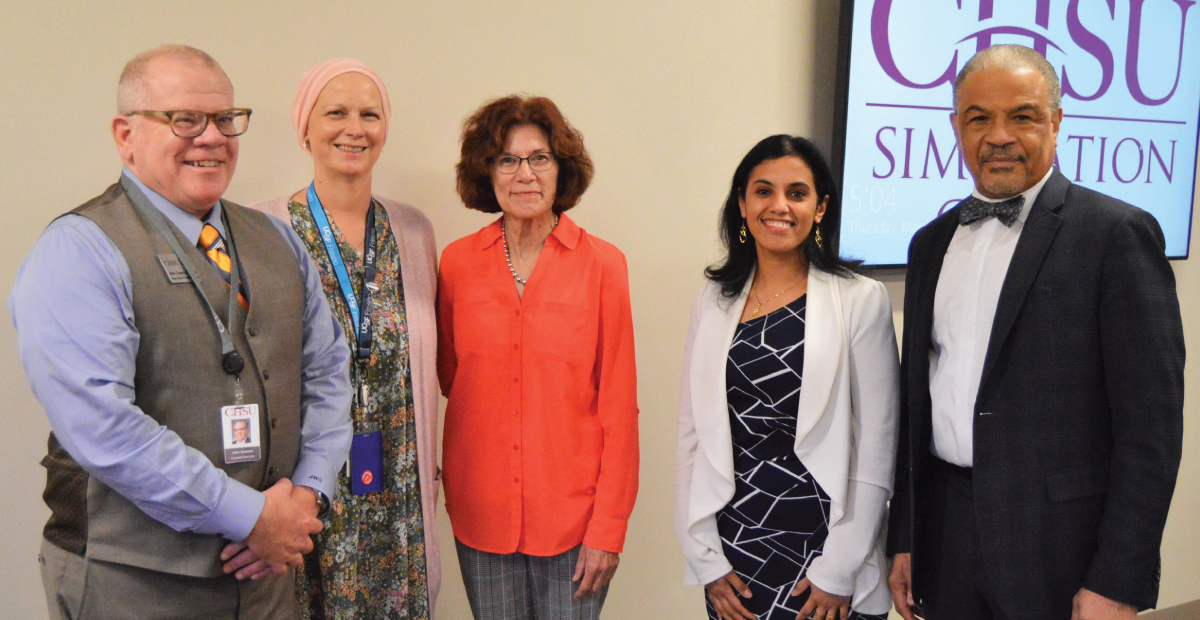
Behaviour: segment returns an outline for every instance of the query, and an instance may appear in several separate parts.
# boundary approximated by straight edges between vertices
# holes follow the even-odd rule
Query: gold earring
[[[815,227],[815,241],[819,249],[823,249],[822,238],[819,227],[819,225]]]
[[[744,220],[739,231],[739,242],[743,244],[746,242],[747,235],[747,231]]]

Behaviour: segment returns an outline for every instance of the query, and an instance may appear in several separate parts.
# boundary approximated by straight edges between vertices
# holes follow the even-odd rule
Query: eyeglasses
[[[252,110],[247,108],[235,108],[212,113],[208,113],[192,110],[180,110],[160,111],[144,110],[129,112],[128,115],[139,115],[158,120],[169,124],[173,133],[178,137],[188,139],[197,137],[205,131],[210,120],[214,123],[220,133],[227,137],[235,137],[244,133],[248,127],[248,123]]]
[[[528,162],[530,169],[539,172],[548,170],[552,168],[555,162],[555,156],[551,153],[543,152],[539,152],[526,157],[519,157],[509,154],[503,154],[495,157],[494,162],[498,171],[503,174],[515,174],[519,169],[522,162]]]

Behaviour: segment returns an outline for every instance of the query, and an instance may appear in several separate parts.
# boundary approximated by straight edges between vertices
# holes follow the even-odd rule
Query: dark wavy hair
[[[558,165],[558,172],[553,212],[558,214],[576,206],[589,185],[593,174],[593,164],[584,146],[582,134],[570,125],[554,103],[549,98],[511,95],[485,104],[465,121],[461,141],[461,157],[456,167],[456,189],[467,207],[487,213],[499,213],[501,209],[496,197],[491,175],[494,158],[503,153],[509,131],[514,127],[522,125],[536,126],[545,133]]]
[[[739,233],[744,221],[740,213],[739,200],[745,198],[751,172],[761,163],[786,157],[799,157],[812,169],[817,199],[829,198],[820,226],[823,246],[818,246],[815,240],[816,225],[799,248],[809,266],[839,276],[848,277],[855,273],[861,262],[841,258],[838,246],[841,208],[840,199],[832,173],[826,160],[814,143],[802,137],[779,134],[763,139],[749,151],[735,170],[719,223],[719,235],[726,252],[723,260],[706,268],[705,275],[709,280],[720,285],[722,296],[730,300],[741,294],[757,262],[756,243],[738,241]]]

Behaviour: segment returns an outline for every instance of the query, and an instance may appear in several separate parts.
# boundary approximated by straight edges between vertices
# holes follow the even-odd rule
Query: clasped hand
[[[739,598],[752,598],[752,590],[732,571],[724,576],[705,586],[710,602],[722,620],[756,620],[756,616],[745,607]],[[806,591],[810,592],[808,599],[797,616],[797,620],[812,618],[817,620],[834,619],[848,620],[850,609],[850,597],[827,593],[814,585],[805,577],[794,588],[790,596],[799,596]]]
[[[254,581],[272,573],[279,575],[285,574],[290,567],[299,567],[302,563],[302,556],[312,550],[313,544],[310,536],[319,533],[323,527],[321,521],[316,518],[318,512],[316,492],[308,487],[294,486],[288,479],[282,479],[264,492],[265,502],[261,515],[246,540],[228,544],[220,554],[225,574],[235,573],[238,580],[249,578]]]
[[[831,619],[849,620],[851,597],[832,594],[824,591],[814,585],[805,577],[796,585],[791,594],[793,597],[798,596],[806,590],[810,592],[808,599],[797,616],[797,620],[812,618],[819,620]]]

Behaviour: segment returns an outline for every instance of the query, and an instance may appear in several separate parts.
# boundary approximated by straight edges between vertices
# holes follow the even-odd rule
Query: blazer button
[[[254,327],[250,327],[248,331],[248,332],[251,337],[257,336],[257,329]]]
[[[278,473],[278,469],[277,466],[270,466],[268,471],[269,475],[273,477],[274,476]]]
[[[276,418],[271,418],[270,423],[270,425],[272,429],[276,429],[278,425],[278,419]]]
[[[270,378],[270,374],[269,370],[263,370],[263,379],[265,380],[269,380]]]

